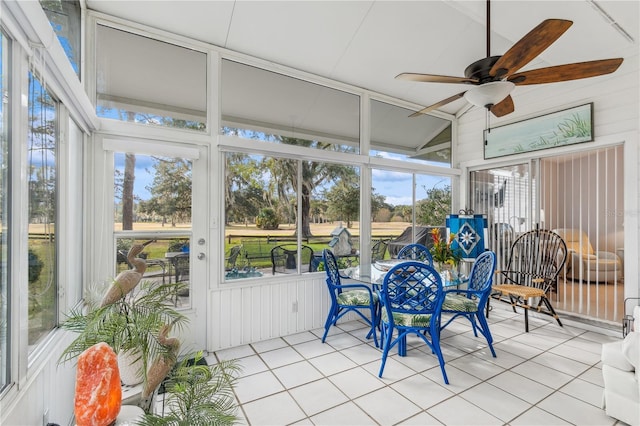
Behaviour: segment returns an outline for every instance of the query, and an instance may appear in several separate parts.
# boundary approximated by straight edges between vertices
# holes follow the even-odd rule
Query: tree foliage
[[[160,216],[162,219],[163,226],[168,220],[174,227],[178,222],[185,221],[189,221],[191,217],[192,187],[191,173],[192,165],[190,160],[180,159],[170,159],[154,157],[154,168],[155,174],[151,185],[146,188],[152,195],[148,201],[140,203],[140,212]]]
[[[270,157],[250,156],[246,154],[228,153],[226,157],[225,193],[226,221],[244,219],[245,220],[250,216],[256,217],[259,210],[265,208],[272,208],[283,222],[296,223],[300,220],[303,237],[311,236],[310,224],[312,217],[330,213],[331,206],[322,202],[316,203],[319,188],[337,185],[343,180],[347,182],[358,182],[357,167],[324,162]],[[324,150],[336,149],[334,144],[282,136],[263,135],[262,139],[284,144]],[[300,204],[301,217],[298,219],[298,188],[300,188]],[[262,190],[262,196],[257,195]],[[359,200],[359,194],[355,201]]]
[[[424,188],[427,194],[426,198],[418,202],[416,208],[417,208],[416,219],[417,223],[421,225],[432,226],[444,226],[446,219],[446,215],[451,212],[451,187],[448,185],[442,188],[436,188],[435,186],[431,188]]]
[[[352,221],[357,220],[359,215],[360,185],[357,183],[344,179],[335,184],[324,194],[329,206],[327,213],[335,219],[347,222],[347,228],[350,228]]]

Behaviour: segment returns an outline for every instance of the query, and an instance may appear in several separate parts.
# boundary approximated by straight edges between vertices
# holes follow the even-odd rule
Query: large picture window
[[[52,98],[43,83],[31,72],[29,78],[27,152],[29,191],[28,205],[29,233],[28,243],[29,333],[28,340],[30,347],[36,344],[57,325],[57,254],[56,223],[58,184],[57,176],[58,172],[58,131],[57,127],[58,113],[57,102]]]
[[[358,167],[320,161],[298,160],[251,154],[227,153],[225,158],[226,176],[225,189],[225,277],[227,281],[275,275],[315,272],[319,267],[322,249],[334,246],[338,238],[344,238],[344,254],[356,262],[358,257],[359,217],[360,196]]]

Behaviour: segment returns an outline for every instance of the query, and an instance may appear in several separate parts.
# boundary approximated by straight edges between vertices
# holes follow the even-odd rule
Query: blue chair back
[[[438,358],[444,381],[449,384],[444,365],[445,363],[440,346],[440,319],[444,295],[442,283],[440,275],[432,265],[413,260],[394,265],[385,276],[380,294],[383,308],[380,321],[383,346],[382,360],[378,377],[382,377],[388,354],[393,346],[398,345],[398,354],[405,357],[407,349],[407,335],[411,334],[421,338]]]
[[[454,320],[459,317],[466,317],[471,323],[474,336],[478,337],[478,330],[486,338],[488,346],[493,356],[496,357],[495,349],[493,347],[493,340],[486,317],[485,312],[492,289],[493,277],[495,272],[496,262],[496,254],[492,251],[484,251],[476,259],[471,271],[466,289],[453,289],[445,291],[445,299],[442,311],[444,313],[453,315],[447,320],[443,320],[443,324],[441,330],[445,328]]]
[[[414,260],[433,265],[433,261],[432,256],[428,248],[422,244],[414,243],[415,244],[410,244],[402,248],[398,253],[397,258],[399,259]]]
[[[323,249],[323,258],[327,277],[326,280],[331,299],[331,304],[325,325],[325,331],[322,337],[322,342],[324,343],[331,326],[336,325],[337,321],[349,312],[352,312],[358,315],[369,325],[370,329],[367,338],[373,337],[376,347],[378,347],[378,342],[376,334],[376,329],[379,317],[378,313],[379,309],[378,296],[374,293],[370,287],[362,283],[353,283],[341,284],[341,278],[348,278],[341,275],[339,271],[339,267],[333,252],[329,249]],[[363,312],[368,312],[368,318]]]
[[[424,314],[439,316],[443,298],[443,289],[440,274],[430,265],[417,261],[407,261],[394,266],[384,277],[382,292],[382,302],[387,312],[389,320],[393,322],[393,313]]]
[[[330,288],[330,291],[335,289],[334,287],[341,285],[341,277],[338,264],[334,254],[328,249],[323,249],[323,259],[327,276],[326,281]],[[339,293],[342,290],[339,288],[336,289]]]
[[[468,286],[468,290],[475,292],[479,294],[489,293],[493,282],[493,279],[496,266],[496,254],[492,251],[485,251],[477,257],[472,267],[469,278]]]

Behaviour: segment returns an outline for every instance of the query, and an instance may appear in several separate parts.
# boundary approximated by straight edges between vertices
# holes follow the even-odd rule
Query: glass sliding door
[[[601,320],[618,322],[624,313],[624,195],[623,145],[536,159],[526,163],[474,171],[470,173],[470,204],[475,212],[487,215],[489,224],[489,248],[497,253],[498,269],[504,268],[511,244],[520,234],[537,226],[559,233],[569,248],[569,254],[558,281],[557,291],[550,295],[556,309],[577,315]]]

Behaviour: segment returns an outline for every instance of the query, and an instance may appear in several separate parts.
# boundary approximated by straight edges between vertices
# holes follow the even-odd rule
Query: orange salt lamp
[[[120,411],[122,400],[122,392],[116,354],[108,344],[102,342],[94,345],[79,355],[78,360],[75,394],[74,409],[77,426],[107,426],[115,421]]]

